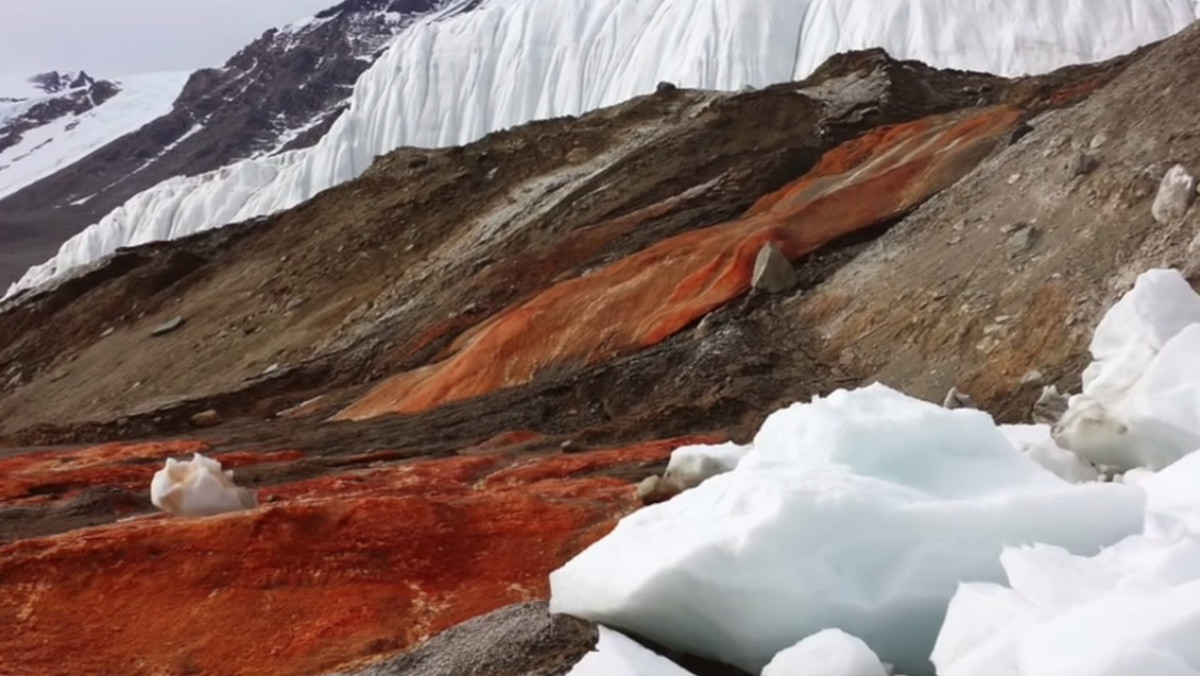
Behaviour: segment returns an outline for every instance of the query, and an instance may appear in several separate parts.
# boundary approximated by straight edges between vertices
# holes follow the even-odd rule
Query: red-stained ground
[[[276,676],[314,675],[367,656],[402,650],[434,633],[507,604],[547,596],[547,575],[611,528],[620,517],[637,507],[632,484],[603,475],[604,471],[661,462],[679,445],[709,441],[710,437],[686,437],[616,449],[522,459],[500,451],[352,472],[262,490],[263,507],[204,520],[155,516],[0,546],[0,674],[54,676],[70,674]],[[158,456],[163,447],[109,445],[90,459]],[[527,440],[530,433],[513,433],[509,441]]]

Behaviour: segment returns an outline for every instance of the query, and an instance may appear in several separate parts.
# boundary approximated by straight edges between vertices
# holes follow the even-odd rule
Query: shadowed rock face
[[[634,485],[662,469],[676,445],[745,440],[769,412],[787,403],[877,379],[938,402],[952,384],[1007,422],[1025,418],[1043,383],[1073,390],[1090,325],[1121,287],[1117,276],[1182,257],[1196,229],[1194,218],[1159,227],[1149,213],[1156,181],[1138,178],[1170,148],[1173,162],[1200,162],[1194,127],[1200,99],[1171,90],[1200,80],[1199,28],[1130,59],[1021,80],[933,70],[870,51],[836,57],[809,80],[736,95],[670,89],[586,116],[527,124],[458,149],[395,151],[362,176],[286,213],[181,240],[133,249],[49,292],[0,308],[0,620],[18,631],[0,635],[0,654],[22,674],[155,673],[302,675],[362,671],[373,658],[424,670],[467,637],[463,631],[399,657],[443,630],[510,604],[546,597],[546,574],[638,507]],[[163,459],[198,450],[218,459],[259,496],[259,508],[207,520],[152,515],[145,488]],[[793,265],[797,285],[778,294],[750,293],[755,257],[771,242]],[[531,642],[553,664],[575,658],[580,643],[540,639]],[[1007,244],[1019,221],[1041,233],[1018,252]],[[1072,172],[1071,161],[1086,145],[1098,160],[1090,173]],[[175,316],[187,319],[166,336],[150,333]],[[1023,378],[1035,365],[1045,382]]]

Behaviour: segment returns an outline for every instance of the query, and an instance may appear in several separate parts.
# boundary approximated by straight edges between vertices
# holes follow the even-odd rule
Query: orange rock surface
[[[262,490],[277,500],[254,510],[202,519],[155,516],[0,546],[0,674],[51,676],[84,674],[258,676],[298,676],[323,673],[359,658],[402,650],[432,634],[506,604],[547,596],[547,574],[609,530],[618,518],[636,507],[632,484],[598,474],[604,470],[664,461],[675,446],[708,440],[690,436],[608,451],[554,455],[519,461],[504,453],[451,457],[311,480]],[[111,446],[108,452],[141,457],[149,448]]]
[[[905,212],[966,174],[1018,120],[1020,112],[1012,107],[994,107],[966,115],[931,117],[910,123],[881,128],[828,152],[810,173],[777,192],[763,197],[741,219],[670,238],[588,275],[559,283],[467,331],[452,345],[448,359],[388,378],[333,418],[345,420],[367,419],[387,413],[417,412],[455,401],[530,382],[541,371],[560,362],[595,364],[657,343],[750,289],[754,259],[764,243],[775,242],[789,259],[796,259],[840,237],[880,223]]]

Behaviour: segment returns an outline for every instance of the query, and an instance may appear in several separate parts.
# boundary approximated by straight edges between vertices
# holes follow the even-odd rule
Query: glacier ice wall
[[[396,38],[383,57],[357,81],[350,108],[315,147],[278,156],[247,160],[208,174],[168,180],[136,196],[64,244],[53,260],[30,269],[8,292],[35,287],[121,247],[177,237],[291,207],[325,189],[360,175],[376,156],[403,145],[433,147],[466,143],[496,130],[539,118],[577,114],[649,92],[664,79],[686,87],[732,90],[804,77],[834,52],[882,46],[894,56],[921,60],[936,66],[988,71],[1005,75],[1043,72],[1068,64],[1106,59],[1176,32],[1197,18],[1196,0],[491,0],[469,12],[460,11],[471,0],[459,0],[437,13],[419,20]]]

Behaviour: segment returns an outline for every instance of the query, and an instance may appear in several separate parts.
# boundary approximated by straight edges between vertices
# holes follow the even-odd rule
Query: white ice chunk
[[[1053,439],[1050,426],[1045,424],[1001,425],[1000,430],[1016,450],[1062,479],[1074,483],[1094,481],[1100,477],[1096,467],[1078,457],[1075,453],[1062,448]]]
[[[232,480],[233,470],[222,471],[221,463],[196,452],[190,461],[177,461],[171,457],[167,459],[164,468],[155,473],[151,483],[151,499],[153,504],[163,511],[178,516],[206,516],[252,508],[258,505],[256,494],[252,491],[237,486]]]
[[[1181,274],[1173,270],[1152,270],[1140,275],[1133,289],[1108,311],[1096,330],[1090,347],[1094,361],[1083,373],[1083,392],[1072,397],[1067,411],[1053,430],[1056,442],[1087,460],[1120,471],[1138,467],[1159,469],[1200,447],[1200,357],[1200,299]]]
[[[718,445],[692,445],[679,447],[672,452],[663,478],[682,489],[691,488],[714,476],[733,470],[751,449],[731,442]]]
[[[1130,536],[1092,556],[1080,556],[1049,545],[1007,549],[1000,558],[1009,584],[963,584],[951,602],[932,657],[940,676],[972,676],[984,673],[1002,676],[1124,676],[1137,674],[1200,675],[1200,585],[1200,455],[1193,454],[1153,475],[1141,479],[1135,487],[1147,494],[1145,532]]]
[[[762,671],[760,676],[889,676],[888,671],[875,654],[862,640],[837,629],[826,629],[806,638],[795,645],[778,653]]]
[[[953,411],[875,385],[777,411],[764,422],[749,453],[733,471],[712,478],[668,502],[647,507],[623,519],[614,531],[551,575],[551,609],[634,631],[671,648],[726,662],[756,673],[781,650],[822,629],[837,627],[860,638],[901,673],[929,673],[928,658],[949,601],[961,580],[998,581],[1004,578],[998,555],[1005,546],[1045,541],[1085,555],[1141,530],[1145,495],[1141,488],[1116,484],[1068,484],[1015,451],[985,413],[962,409]]]
[[[586,654],[565,676],[694,676],[689,672],[668,659],[653,652],[620,633],[601,625],[599,629],[599,638],[596,649]]]

